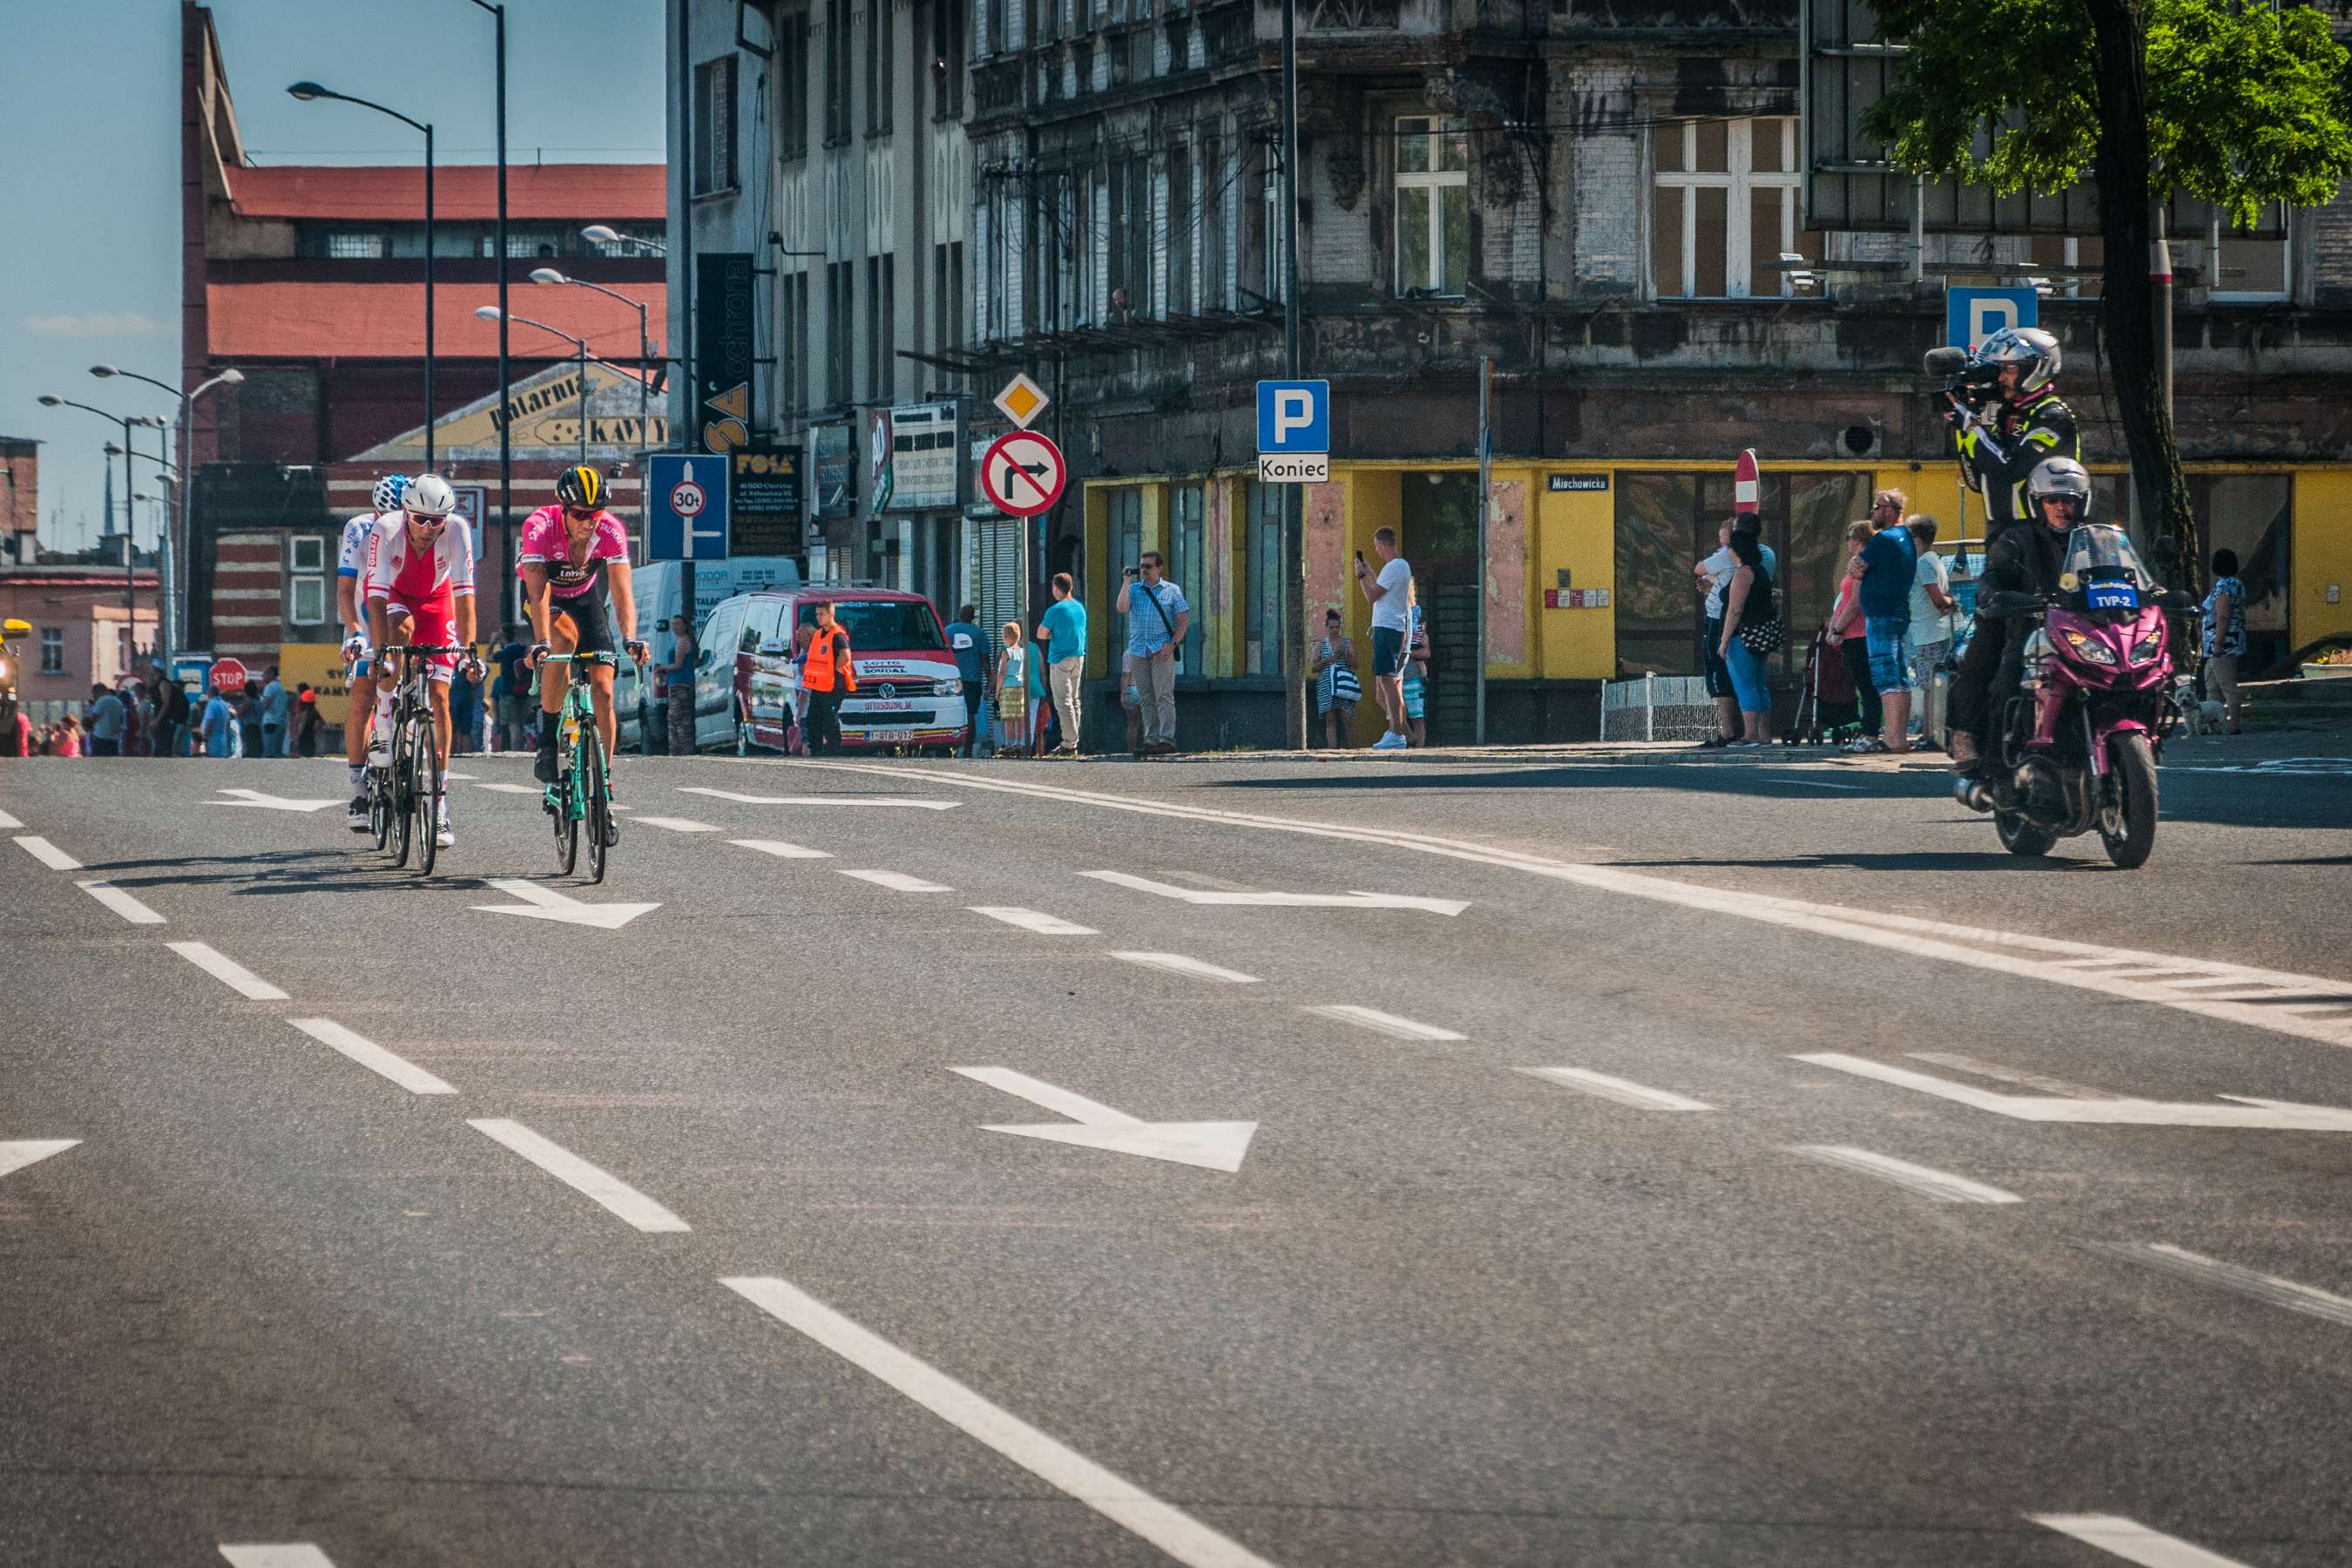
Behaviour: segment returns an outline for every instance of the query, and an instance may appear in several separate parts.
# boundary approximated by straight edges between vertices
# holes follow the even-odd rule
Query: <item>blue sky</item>
[[[0,248],[0,434],[42,439],[42,542],[72,549],[99,533],[107,424],[83,412],[37,405],[45,391],[121,414],[175,415],[176,400],[132,382],[91,378],[87,367],[103,361],[176,383],[179,310],[179,5],[176,0],[0,0],[6,67],[0,82],[0,190],[8,195],[9,242]],[[257,163],[399,163],[418,158],[417,140],[394,121],[347,105],[296,102],[283,87],[306,78],[434,121],[442,163],[492,162],[495,144],[491,18],[468,0],[217,0],[212,8],[242,132]],[[509,160],[659,162],[665,144],[661,0],[509,0]],[[150,513],[142,510],[142,543],[152,542]],[[152,466],[139,464],[141,489],[152,488]]]

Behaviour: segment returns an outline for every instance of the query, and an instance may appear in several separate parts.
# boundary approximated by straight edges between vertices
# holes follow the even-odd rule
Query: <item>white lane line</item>
[[[14,841],[39,862],[52,869],[68,870],[81,868],[81,863],[58,848],[47,837],[37,836],[19,836]]]
[[[456,1094],[454,1087],[432,1073],[380,1047],[337,1022],[327,1018],[298,1018],[289,1020],[293,1026],[355,1062],[414,1093],[423,1095]]]
[[[1958,1053],[1935,1052],[1908,1052],[1907,1057],[1975,1075],[2034,1089],[2046,1095],[2078,1100],[2104,1100],[2120,1098],[2052,1077],[2006,1067]]]
[[[658,816],[635,816],[632,820],[637,823],[683,834],[705,833],[719,831],[714,826],[689,819]]]
[[[2283,1308],[2314,1316],[2352,1328],[2352,1300],[2326,1290],[2220,1260],[2168,1244],[2111,1243],[2095,1245],[2097,1251],[2168,1271],[2209,1285],[2232,1290]]]
[[[499,782],[478,782],[477,787],[497,792],[520,795],[543,795],[543,785],[526,785]]]
[[[310,1543],[260,1544],[236,1545],[224,1543],[219,1546],[220,1554],[235,1568],[336,1568],[331,1560],[318,1547]]]
[[[909,893],[926,893],[953,891],[951,888],[907,874],[877,869],[843,869],[838,874],[894,890]]]
[[[970,911],[1037,934],[1047,935],[1099,935],[1097,930],[1034,910],[1013,906],[969,906]]]
[[[467,1123],[540,1168],[584,1194],[641,1231],[655,1233],[687,1232],[691,1227],[669,1210],[617,1178],[582,1159],[515,1121],[504,1119],[470,1119]]]
[[[164,917],[131,895],[103,881],[85,880],[77,884],[103,905],[133,924],[150,925],[166,923]]]
[[[679,791],[742,804],[858,807],[896,807],[941,811],[958,808],[961,802],[889,795],[757,795],[698,786],[678,786]]]
[[[2046,1514],[2028,1516],[2032,1521],[2142,1568],[2248,1568],[2242,1562],[2223,1557],[2122,1516]]]
[[[1310,1005],[1301,1009],[1310,1014],[1354,1025],[1391,1037],[1425,1042],[1462,1041],[1468,1037],[1461,1033],[1365,1006],[1351,1005]]]
[[[0,1176],[4,1176],[78,1145],[82,1141],[74,1139],[0,1142]]]
[[[1517,1070],[1620,1103],[1644,1109],[1666,1111],[1702,1111],[1714,1109],[1706,1102],[1623,1079],[1578,1068],[1524,1068]]]
[[[1109,955],[1121,961],[1185,977],[1228,984],[1257,984],[1257,977],[1178,953],[1140,951],[1115,951]]]
[[[1851,791],[1859,790],[1862,786],[1853,784],[1819,780],[1782,778],[1770,781],[1789,784]]]
[[[1045,1434],[948,1375],[869,1331],[783,1279],[772,1277],[722,1278],[721,1283],[784,1324],[854,1364],[951,1426],[1154,1546],[1187,1568],[1275,1568],[1271,1563]]]
[[[194,942],[173,942],[166,945],[189,962],[250,999],[263,1001],[284,1001],[289,999],[288,993],[258,977],[205,943]]]
[[[24,822],[4,809],[0,809],[0,829],[18,829],[24,826]]]
[[[2013,1204],[2024,1201],[2016,1194],[1951,1173],[1922,1166],[1857,1147],[1843,1145],[1791,1145],[1789,1152],[1829,1164],[1877,1177],[1918,1194],[1948,1203]]]
[[[726,840],[730,845],[743,847],[786,859],[818,859],[834,858],[831,853],[782,841],[768,839],[739,839]]]

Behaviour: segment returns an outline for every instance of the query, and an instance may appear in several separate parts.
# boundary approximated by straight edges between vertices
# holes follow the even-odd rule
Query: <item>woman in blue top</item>
[[[2240,733],[2242,700],[2238,679],[2240,660],[2246,648],[2244,615],[2245,587],[2239,576],[2240,562],[2234,551],[2225,548],[2215,551],[2210,561],[2215,583],[2202,605],[2201,644],[2209,698],[2217,695],[2225,704],[2228,733]]]

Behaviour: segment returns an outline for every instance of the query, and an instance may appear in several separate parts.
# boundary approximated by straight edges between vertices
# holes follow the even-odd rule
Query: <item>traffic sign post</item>
[[[1043,389],[1024,373],[1018,373],[995,396],[993,405],[1019,429],[1028,429],[1052,401]]]
[[[1067,482],[1067,464],[1061,450],[1047,436],[1033,431],[1014,431],[994,441],[981,459],[980,484],[983,494],[999,510],[1010,516],[1031,517],[1048,511],[1060,500]]]
[[[1329,479],[1330,405],[1328,380],[1263,380],[1257,383],[1258,468],[1261,483],[1326,483]]]
[[[728,558],[730,463],[724,458],[677,454],[653,454],[647,459],[646,545],[648,560],[719,561]]]
[[[2032,287],[1951,287],[1947,291],[1947,344],[1965,349],[1974,348],[2002,328],[2025,328],[2038,325],[2038,291]]]

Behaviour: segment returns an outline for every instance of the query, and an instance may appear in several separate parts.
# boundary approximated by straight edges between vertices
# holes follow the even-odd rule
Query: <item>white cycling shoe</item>
[[[444,848],[453,847],[455,843],[455,837],[446,805],[445,802],[438,811],[436,830],[436,846]]]

